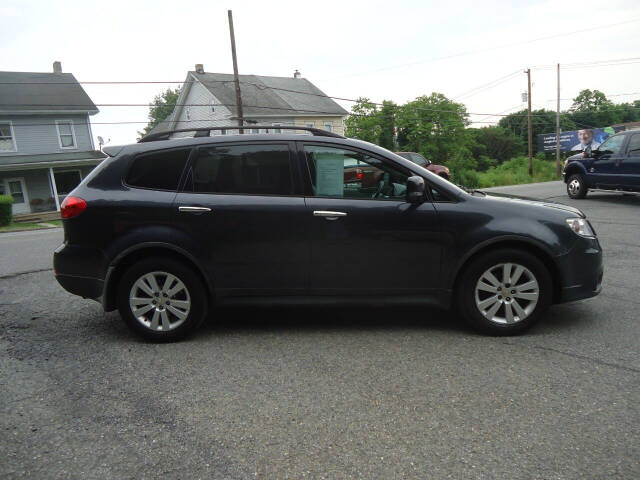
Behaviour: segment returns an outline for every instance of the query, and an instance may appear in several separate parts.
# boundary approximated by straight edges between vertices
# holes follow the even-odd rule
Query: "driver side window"
[[[314,196],[323,197],[368,199],[385,199],[404,200],[406,196],[406,189],[407,175],[375,158],[359,152],[332,147],[312,145],[304,145],[306,162],[309,170]]]
[[[625,139],[624,135],[619,135],[608,138],[604,143],[602,143],[598,149],[599,151],[604,152],[606,151],[612,155],[616,155],[620,153]]]

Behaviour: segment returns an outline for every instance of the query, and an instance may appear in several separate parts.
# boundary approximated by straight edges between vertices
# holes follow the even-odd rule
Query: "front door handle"
[[[186,213],[201,213],[210,212],[211,208],[206,207],[194,206],[179,206],[178,208],[179,212]]]
[[[327,211],[313,211],[313,215],[319,217],[323,217],[327,219],[328,220],[337,220],[338,218],[347,216],[347,212]]]

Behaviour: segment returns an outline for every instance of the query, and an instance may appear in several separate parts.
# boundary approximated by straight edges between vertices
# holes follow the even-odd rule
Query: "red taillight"
[[[86,201],[80,197],[66,196],[61,205],[61,218],[72,218],[77,216],[83,212],[87,207]]]
[[[363,175],[362,170],[358,169],[356,170],[357,174],[357,179],[360,180],[362,179]]]

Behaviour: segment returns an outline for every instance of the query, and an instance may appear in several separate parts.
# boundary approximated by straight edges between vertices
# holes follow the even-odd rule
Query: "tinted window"
[[[287,145],[238,145],[236,146],[223,146],[201,150],[193,164],[190,180],[191,185],[194,192],[209,193],[284,195],[294,194],[289,150]]]
[[[132,166],[126,178],[126,183],[132,186],[146,188],[164,190],[176,190],[178,185],[179,180],[187,161],[190,150],[186,149],[184,150],[160,151],[142,155],[135,158]]]
[[[414,153],[412,153],[411,156],[411,161],[416,164],[423,167],[427,165],[427,161],[422,155]]]
[[[407,175],[375,158],[359,152],[330,147],[306,145],[304,148],[313,190],[315,196],[370,199],[405,199]]]
[[[640,156],[640,134],[635,134],[631,136],[629,143],[628,150],[628,154],[631,155],[636,156]]]

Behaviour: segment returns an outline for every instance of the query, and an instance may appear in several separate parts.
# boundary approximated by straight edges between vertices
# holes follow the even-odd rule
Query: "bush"
[[[529,177],[529,162],[528,157],[516,157],[496,167],[489,168],[486,172],[482,172],[478,174],[480,187],[484,188],[498,186],[519,184],[557,180],[555,161],[550,161],[535,157],[533,160],[533,177]]]
[[[0,226],[10,225],[12,218],[12,211],[13,197],[8,195],[0,195]]]

